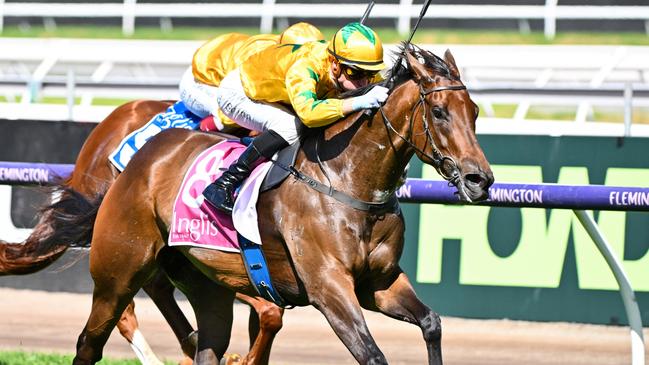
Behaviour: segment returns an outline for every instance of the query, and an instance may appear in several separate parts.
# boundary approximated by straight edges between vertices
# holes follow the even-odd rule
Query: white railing
[[[475,45],[420,45],[441,55],[447,47],[453,51],[464,80],[470,89],[474,100],[480,104],[485,116],[491,118],[490,126],[502,132],[523,129],[535,134],[549,132],[536,122],[527,123],[530,110],[537,106],[561,108],[574,111],[574,122],[555,122],[552,128],[560,133],[577,133],[586,128],[596,133],[611,135],[646,135],[647,124],[631,125],[631,111],[640,108],[649,109],[649,47],[625,46],[497,46]],[[177,84],[201,41],[84,40],[74,39],[22,39],[0,38],[0,97],[9,101],[0,105],[0,117],[6,118],[101,121],[113,108],[92,106],[93,98],[141,99],[178,99]],[[604,127],[602,123],[585,123],[592,119],[593,108],[610,107],[619,115],[626,113],[626,124],[614,123]],[[499,105],[517,105],[514,117],[508,120],[496,120],[494,108]],[[35,105],[42,96],[68,98],[68,105]],[[73,97],[81,98],[81,102],[74,106]],[[390,53],[394,46],[388,45],[385,52]]]
[[[169,4],[139,3],[135,0],[125,0],[121,3],[10,3],[0,0],[0,32],[5,17],[41,17],[47,19],[58,17],[108,18],[122,18],[122,28],[125,35],[133,35],[136,18],[155,18],[168,19],[173,17],[206,18],[229,18],[233,17],[260,18],[260,32],[271,33],[274,18],[297,18],[301,19],[322,18],[359,18],[365,10],[366,4],[322,3],[278,3],[274,0],[262,0],[258,3],[239,4],[235,3],[197,3]],[[591,19],[644,20],[649,33],[649,6],[577,6],[559,5],[557,0],[546,0],[544,5],[432,5],[425,18],[434,19],[514,19],[524,23],[530,20],[543,20],[545,36],[551,40],[556,34],[556,20]],[[411,26],[411,20],[418,17],[421,5],[413,4],[413,0],[399,0],[398,4],[376,4],[370,17],[395,19],[398,31],[402,34],[407,34]]]

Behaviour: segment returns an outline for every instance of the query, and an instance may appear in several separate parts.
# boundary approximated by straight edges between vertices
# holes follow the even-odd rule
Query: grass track
[[[0,353],[0,365],[68,365],[72,363],[73,355],[67,355],[48,353],[22,352],[21,351],[4,351]],[[98,363],[100,365],[140,365],[140,362],[136,359],[105,359]],[[175,364],[174,362],[166,361],[164,365],[170,365]]]

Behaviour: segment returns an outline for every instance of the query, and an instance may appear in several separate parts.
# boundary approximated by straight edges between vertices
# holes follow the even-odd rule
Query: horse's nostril
[[[473,184],[478,185],[482,185],[485,181],[484,176],[483,178],[482,174],[476,174],[466,174],[465,176],[465,180]]]

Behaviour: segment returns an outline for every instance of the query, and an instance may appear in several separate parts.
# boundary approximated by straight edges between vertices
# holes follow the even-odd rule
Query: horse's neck
[[[387,129],[380,111],[377,111],[370,122],[362,115],[353,115],[325,130],[324,139],[320,141],[318,153],[330,178],[334,188],[351,195],[361,200],[377,202],[386,200],[395,190],[408,162],[413,153],[399,137]],[[383,108],[387,117],[393,122],[400,121],[406,116],[408,103],[398,103],[399,95],[394,95]],[[316,164],[314,173],[322,178],[323,176]],[[407,131],[398,131],[403,135]]]

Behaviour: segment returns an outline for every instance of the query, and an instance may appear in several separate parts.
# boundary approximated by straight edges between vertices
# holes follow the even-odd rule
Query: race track
[[[472,320],[443,317],[443,343],[444,363],[452,365],[576,365],[580,364],[599,365],[630,364],[630,344],[628,328],[560,323],[538,323],[503,320]],[[83,294],[68,294],[9,289],[0,289],[0,348],[73,353],[76,339],[86,320],[90,308],[91,296]],[[354,360],[334,334],[320,313],[311,308],[297,308],[287,312],[284,318],[284,328],[277,337],[270,364],[292,365],[321,364],[355,364]],[[366,319],[375,338],[391,364],[424,364],[426,360],[425,348],[419,329],[414,326],[398,322],[376,313],[366,312]],[[150,300],[136,298],[136,308],[142,331],[159,357],[174,360],[180,359],[180,350],[170,330]],[[243,353],[247,347],[247,307],[236,304],[233,336],[229,351]],[[126,342],[114,331],[103,354],[112,357],[134,357]],[[181,308],[191,314],[189,303],[182,301]],[[645,338],[649,337],[649,331],[645,329]]]

